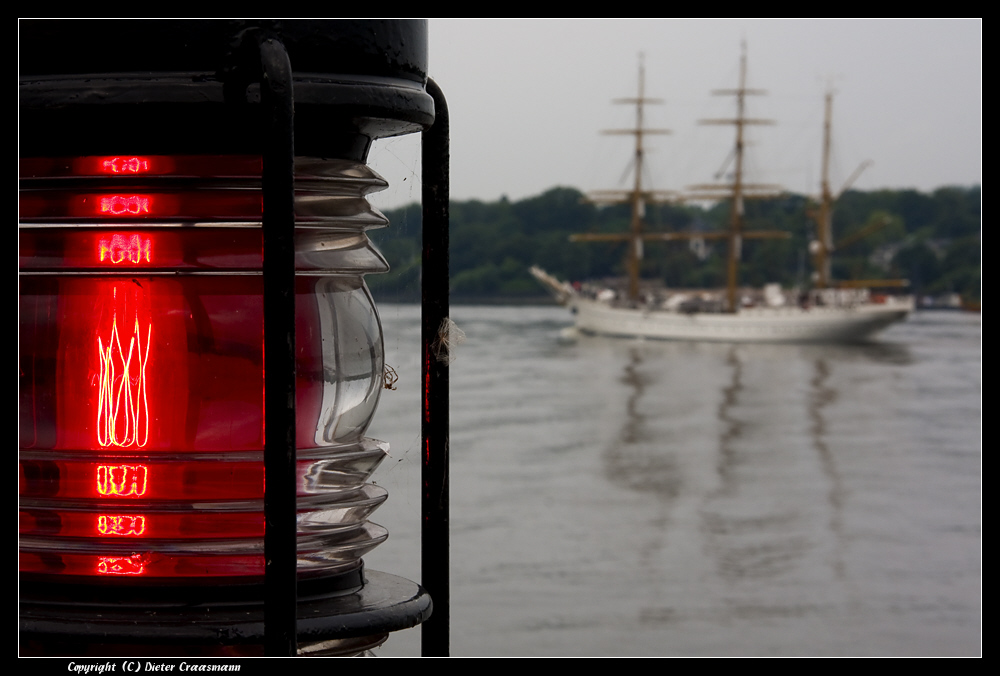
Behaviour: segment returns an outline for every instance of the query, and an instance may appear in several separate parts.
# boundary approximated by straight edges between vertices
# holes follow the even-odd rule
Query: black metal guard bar
[[[296,509],[295,465],[296,457],[295,377],[294,214],[294,109],[291,65],[284,44],[275,38],[261,37],[259,43],[262,109],[264,114],[264,137],[262,185],[263,199],[264,358],[265,380],[265,571],[264,646],[266,656],[294,656],[297,652],[296,617],[297,602]]]
[[[449,168],[450,164],[449,121],[446,100],[436,83],[429,79],[426,87],[435,104],[434,124],[422,133],[422,224],[423,244],[422,267],[422,379],[423,383],[422,452],[422,584],[433,600],[433,615],[422,625],[422,656],[448,656],[450,651],[449,530],[449,372],[448,360],[449,278]]]

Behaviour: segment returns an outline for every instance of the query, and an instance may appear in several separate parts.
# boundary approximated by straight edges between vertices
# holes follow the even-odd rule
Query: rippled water
[[[452,367],[452,653],[456,655],[972,655],[981,653],[981,318],[977,315],[923,312],[884,333],[875,344],[848,347],[699,344],[560,337],[571,317],[561,308],[454,307],[452,316],[468,337]],[[370,435],[392,442],[392,455],[374,476],[391,494],[374,519],[390,529],[390,540],[365,558],[369,566],[419,580],[419,308],[384,306],[382,312],[388,361],[399,373],[398,391],[385,391]],[[419,654],[419,629],[393,635],[380,655]]]

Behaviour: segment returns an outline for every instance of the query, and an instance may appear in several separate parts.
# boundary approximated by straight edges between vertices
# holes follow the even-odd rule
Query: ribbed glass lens
[[[264,402],[260,160],[250,157],[111,156],[22,160],[20,251],[20,555],[22,572],[54,575],[145,578],[250,578],[263,576]],[[296,187],[296,392],[299,459],[299,564],[302,574],[328,574],[358,566],[361,556],[387,537],[384,529],[366,521],[386,493],[365,483],[385,454],[385,444],[364,438],[381,392],[384,367],[380,321],[362,275],[388,269],[364,232],[386,222],[363,196],[386,185],[364,165],[338,161],[298,160]]]

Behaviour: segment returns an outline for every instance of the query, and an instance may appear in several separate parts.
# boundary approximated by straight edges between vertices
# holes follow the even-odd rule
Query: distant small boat
[[[895,322],[904,320],[914,308],[913,297],[873,295],[868,286],[898,287],[906,284],[901,279],[836,284],[830,280],[829,257],[833,250],[830,228],[833,198],[827,179],[829,148],[831,97],[827,96],[822,193],[817,219],[817,239],[812,243],[817,289],[789,296],[776,283],[757,293],[738,289],[739,256],[743,238],[788,237],[788,232],[743,230],[743,199],[773,194],[773,187],[743,183],[743,127],[766,122],[746,118],[744,108],[744,96],[762,92],[746,88],[746,57],[743,51],[738,89],[718,92],[737,96],[738,113],[735,119],[705,121],[737,126],[734,178],[730,186],[694,186],[697,197],[726,197],[732,203],[729,230],[717,233],[649,233],[644,231],[645,203],[658,201],[665,193],[647,190],[642,187],[643,136],[667,131],[646,129],[643,125],[643,104],[656,102],[644,95],[644,70],[640,63],[638,98],[621,100],[638,106],[636,128],[611,133],[626,133],[636,137],[634,189],[627,191],[602,191],[596,201],[631,204],[631,223],[629,233],[573,235],[572,241],[628,241],[628,291],[625,295],[593,284],[571,285],[557,279],[536,266],[530,272],[564,305],[574,312],[577,330],[586,334],[657,339],[740,342],[861,342]],[[639,268],[644,242],[698,239],[725,239],[728,243],[728,283],[725,292],[683,292],[641,295],[639,291]]]

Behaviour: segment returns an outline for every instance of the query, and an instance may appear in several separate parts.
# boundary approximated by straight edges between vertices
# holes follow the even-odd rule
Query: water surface
[[[451,368],[452,654],[461,655],[971,655],[981,653],[981,320],[977,314],[921,313],[885,332],[872,344],[853,346],[739,345],[560,337],[571,318],[562,308],[459,307],[452,316],[468,337]],[[419,309],[413,306],[382,306],[388,360],[400,376],[396,391],[385,391],[370,434],[391,443],[393,452],[374,477],[391,495],[373,519],[389,528],[390,540],[365,558],[369,566],[419,580]],[[419,629],[393,635],[381,655],[418,655]]]

